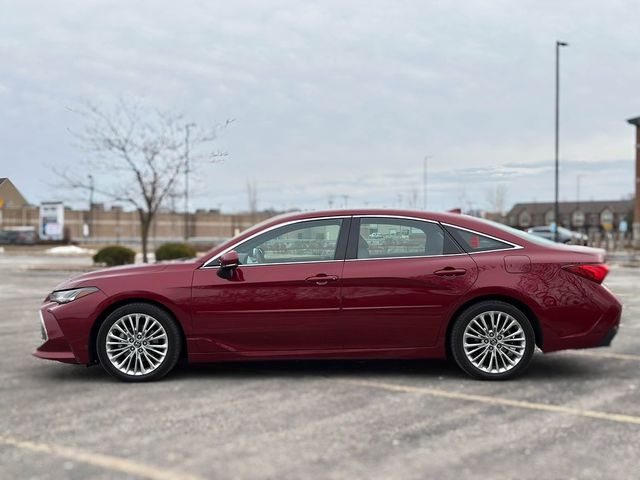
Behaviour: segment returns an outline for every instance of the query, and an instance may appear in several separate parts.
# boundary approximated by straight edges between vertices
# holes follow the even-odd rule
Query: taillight
[[[602,283],[609,272],[609,267],[605,264],[579,264],[577,265],[571,265],[563,267],[566,270],[600,284]]]

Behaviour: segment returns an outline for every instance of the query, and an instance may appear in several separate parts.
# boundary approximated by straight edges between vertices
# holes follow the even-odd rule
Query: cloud
[[[121,4],[79,1],[13,2],[0,19],[0,68],[2,72],[0,134],[3,174],[12,177],[32,202],[49,199],[56,194],[43,188],[51,164],[82,164],[82,154],[73,149],[65,129],[74,121],[66,108],[86,98],[110,103],[124,94],[145,99],[145,103],[184,112],[202,125],[238,118],[219,143],[232,154],[224,164],[206,168],[196,205],[237,209],[245,207],[244,180],[257,181],[263,206],[325,207],[329,196],[350,195],[350,203],[390,206],[422,189],[422,158],[429,153],[429,200],[433,208],[448,208],[460,202],[461,192],[482,204],[485,189],[500,182],[508,185],[510,201],[551,198],[553,143],[553,42],[560,37],[572,45],[562,52],[561,194],[572,195],[577,162],[592,162],[578,167],[601,179],[589,191],[598,198],[628,193],[633,144],[632,129],[623,120],[640,113],[640,101],[635,93],[640,82],[640,65],[635,60],[640,33],[633,15],[633,0],[605,4],[597,1],[466,2],[464,8],[449,2],[330,1],[313,3],[289,0],[221,2],[171,2],[167,0]],[[232,179],[212,188],[210,178]]]

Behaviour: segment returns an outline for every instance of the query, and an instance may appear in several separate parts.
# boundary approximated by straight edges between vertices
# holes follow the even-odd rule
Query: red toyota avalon
[[[602,283],[608,272],[603,251],[585,247],[558,245],[499,224],[457,214],[380,210],[352,210],[292,214],[274,218],[252,228],[196,260],[105,269],[77,276],[57,286],[39,309],[44,342],[34,354],[40,358],[87,365],[99,363],[110,374],[124,381],[157,380],[171,371],[180,357],[195,362],[306,358],[451,358],[467,373],[479,379],[502,380],[521,374],[530,362],[536,345],[544,352],[609,345],[618,328],[622,305]]]

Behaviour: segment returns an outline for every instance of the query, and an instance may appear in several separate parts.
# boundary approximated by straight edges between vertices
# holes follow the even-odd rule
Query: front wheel
[[[485,380],[506,380],[521,374],[528,366],[534,353],[535,343],[535,335],[527,316],[511,304],[499,301],[483,301],[464,310],[455,321],[451,334],[450,345],[453,356],[460,368],[473,377]]]
[[[145,303],[134,303],[117,308],[105,320],[98,331],[96,349],[101,364],[108,373],[121,380],[134,382],[160,379],[173,369],[179,357],[181,342],[180,332],[173,318],[165,311],[157,306]]]

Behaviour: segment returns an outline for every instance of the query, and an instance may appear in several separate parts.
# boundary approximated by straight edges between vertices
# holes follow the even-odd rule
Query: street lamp
[[[184,237],[185,241],[188,241],[189,235],[189,179],[190,165],[189,150],[190,128],[197,126],[195,123],[190,123],[185,126],[185,191],[184,224]]]
[[[556,72],[555,109],[555,191],[554,214],[554,220],[555,224],[554,233],[554,241],[558,242],[559,212],[559,85],[560,81],[559,68],[559,57],[560,47],[568,46],[567,42],[556,41],[556,47],[555,51],[556,55]]]
[[[585,177],[585,175],[583,174],[578,174],[576,177],[576,205],[579,210],[580,206],[580,195],[581,179]]]
[[[89,214],[87,230],[87,238],[91,237],[93,233],[93,215],[94,193],[94,179],[93,175],[89,174],[88,176],[89,182]]]

